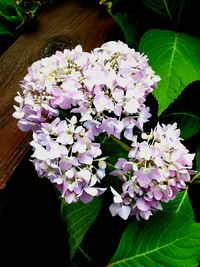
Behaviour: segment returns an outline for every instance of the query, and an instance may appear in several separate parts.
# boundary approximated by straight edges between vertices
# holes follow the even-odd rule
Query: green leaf
[[[19,7],[21,6],[16,6],[16,14],[18,18],[18,20],[22,23],[26,22],[25,21],[25,13],[23,9],[24,8]]]
[[[167,203],[164,203],[162,204],[164,212],[169,212],[180,213],[183,215],[187,215],[194,219],[194,215],[193,211],[188,194],[188,190],[184,190],[184,191],[179,192],[176,198],[173,200]]]
[[[0,35],[8,35],[12,37],[13,35],[7,26],[3,24],[0,24]]]
[[[172,20],[172,13],[170,3],[171,5],[170,1],[171,2],[170,0],[143,0],[144,4],[154,11],[155,12],[161,15],[161,16],[169,19]]]
[[[197,184],[198,183],[199,185],[200,181],[200,172],[199,170],[193,178],[191,182],[193,184]]]
[[[70,255],[71,259],[72,259],[77,249],[78,249],[82,250],[80,251],[85,254],[80,245],[86,233],[90,227],[96,219],[100,210],[101,204],[101,202],[99,198],[93,198],[95,199],[87,204],[80,202],[72,204],[67,204],[63,202],[62,205],[61,209],[62,215],[63,220],[66,225],[66,227],[69,237]]]
[[[14,25],[17,27],[24,23],[25,19],[25,13],[23,9],[21,7],[17,6],[14,0],[13,1],[11,0],[6,1],[4,0],[0,0],[0,20],[5,23],[9,24]]]
[[[155,215],[148,221],[144,223],[133,221],[127,228],[123,234],[118,248],[115,255],[111,260],[109,267],[136,267],[149,266],[159,267],[163,266],[174,267],[196,267],[200,258],[200,224],[196,224],[189,216],[182,215],[181,213],[167,213],[160,213]]]
[[[178,96],[183,90],[186,86],[196,80],[200,80],[200,40],[198,39],[182,33],[176,33],[172,31],[162,30],[151,30],[145,33],[140,43],[140,51],[148,55],[149,63],[153,68],[158,75],[162,78],[158,85],[158,89],[154,90],[153,94],[156,98],[158,102],[159,106],[158,114],[160,115]]]
[[[177,122],[178,126],[181,130],[181,137],[184,139],[190,138],[191,137],[198,133],[200,130],[200,116],[191,112],[174,112],[161,117],[161,119],[167,119],[167,122],[172,122],[170,123]]]
[[[17,4],[13,1],[15,0],[0,0],[0,10],[4,12],[8,12],[9,8],[16,5]]]
[[[161,16],[172,21],[173,20],[178,24],[181,18],[181,17],[185,2],[185,0],[175,0],[177,1],[171,0],[143,0],[143,3],[152,10],[157,13]]]
[[[196,150],[196,168],[199,173],[200,171],[200,146],[198,146]]]
[[[193,184],[200,184],[200,177],[199,177],[195,180],[194,180]]]
[[[115,15],[113,15],[113,18],[117,24],[118,24],[122,31],[124,35],[126,42],[130,47],[137,48],[139,43],[138,26],[137,20],[133,14],[131,13],[118,13]]]

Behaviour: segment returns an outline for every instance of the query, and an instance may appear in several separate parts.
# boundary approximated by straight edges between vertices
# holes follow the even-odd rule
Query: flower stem
[[[192,183],[196,180],[194,179],[200,178],[200,172],[198,172],[191,180],[189,183],[191,184]]]
[[[112,164],[106,161],[106,163],[108,166],[113,168],[114,170],[115,168],[116,167]]]
[[[115,136],[111,135],[111,139],[119,145],[125,150],[129,152],[131,149],[130,147],[121,141],[117,138]]]

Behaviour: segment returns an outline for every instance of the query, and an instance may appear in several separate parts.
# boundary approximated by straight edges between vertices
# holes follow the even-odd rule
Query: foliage
[[[155,0],[143,0],[143,3],[155,12],[159,14],[160,16],[172,21],[176,24],[178,24],[181,18],[182,12],[185,4],[185,0],[179,0],[175,1],[169,0],[161,0],[163,1]]]
[[[200,40],[185,34],[172,32],[172,31],[151,30],[145,33],[140,43],[140,50],[148,55],[150,64],[160,76],[161,78],[158,89],[153,93],[157,100],[159,105],[159,109],[158,111],[159,115],[173,102],[187,85],[196,80],[200,80]]]
[[[86,253],[81,249],[80,245],[84,236],[89,228],[97,218],[101,205],[101,204],[100,200],[96,198],[88,204],[86,205],[80,202],[69,205],[65,204],[63,200],[61,209],[62,215],[63,220],[67,227],[66,229],[68,233],[69,237],[70,255],[70,256],[72,260],[77,249],[81,250],[81,252]]]
[[[19,5],[24,8],[27,9],[31,8],[31,6],[33,6],[35,4],[42,5],[40,6],[50,5],[55,1],[53,0],[28,0],[30,1],[22,0],[16,0],[17,5]]]
[[[19,28],[24,24],[25,20],[25,14],[24,10],[16,5],[14,1],[10,0],[1,0],[0,3],[0,20],[2,24],[3,25],[7,26],[10,31],[9,33],[12,34],[11,27],[13,26],[14,29],[18,29]],[[3,31],[1,31],[1,34],[3,34]]]
[[[184,215],[165,212],[164,214],[159,214],[142,225],[134,220],[127,228],[123,234],[122,238],[117,251],[115,255],[108,266],[114,266],[118,267],[123,266],[175,266],[183,266],[184,264],[189,267],[197,266],[199,260],[200,246],[200,225],[194,222],[189,217]],[[188,244],[185,246],[182,244]]]
[[[200,224],[194,222],[194,217],[187,190],[184,192],[180,192],[176,199],[165,205],[164,212],[161,212],[148,221],[149,222],[142,223],[135,221],[131,222],[123,234],[118,249],[115,254],[110,263],[109,266],[131,266],[181,266],[185,265],[188,266],[197,266],[200,258]],[[183,246],[184,242],[187,246]],[[127,250],[127,244],[129,245]]]
[[[38,14],[40,11],[42,6],[54,2],[52,1],[26,1],[4,0],[0,0],[0,38],[1,42],[0,53],[4,52],[4,51],[16,37],[28,27],[32,22]]]

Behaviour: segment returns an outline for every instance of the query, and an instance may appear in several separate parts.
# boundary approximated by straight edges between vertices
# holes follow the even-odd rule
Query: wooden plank
[[[84,50],[89,51],[99,45],[105,40],[113,26],[113,22],[111,18],[103,16],[100,14],[99,10],[92,7],[81,5],[81,1],[72,0],[68,0],[51,9],[47,10],[40,15],[37,21],[37,28],[31,32],[23,35],[4,53],[0,59],[0,98],[1,102],[0,107],[0,138],[1,142],[0,147],[0,188],[3,188],[16,167],[28,149],[29,149],[30,133],[22,133],[17,127],[17,121],[12,116],[13,111],[14,97],[18,89],[18,85],[20,81],[26,73],[27,67],[41,55],[41,51],[44,51],[44,45],[53,38],[58,40],[62,35],[62,39],[71,38],[75,43],[79,43],[83,46]]]

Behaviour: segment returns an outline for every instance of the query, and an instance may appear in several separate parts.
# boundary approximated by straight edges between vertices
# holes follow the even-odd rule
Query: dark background
[[[29,162],[29,155],[27,155],[18,167],[9,182],[6,188],[0,191],[0,266],[5,267],[14,265],[15,266],[68,266],[68,260],[67,237],[64,226],[61,219],[59,202],[53,185],[48,182],[47,179],[42,179],[38,177],[31,162]]]

